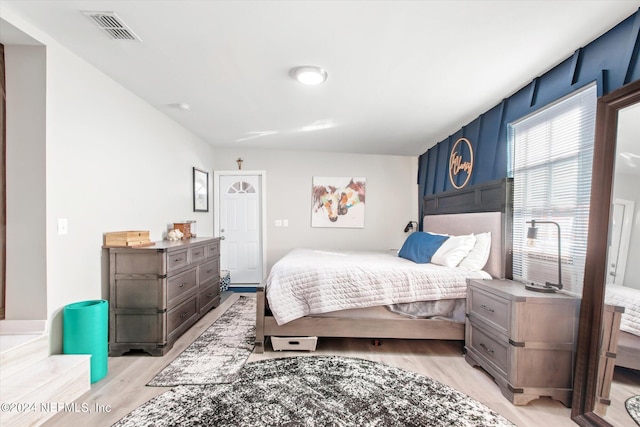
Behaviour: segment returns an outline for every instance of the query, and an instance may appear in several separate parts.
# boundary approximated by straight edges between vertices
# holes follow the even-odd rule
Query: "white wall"
[[[46,87],[45,97],[40,88],[34,98],[40,109],[34,110],[36,129],[13,128],[8,118],[7,165],[28,163],[17,172],[14,166],[7,184],[7,193],[31,198],[20,207],[19,213],[27,214],[29,206],[36,212],[21,219],[27,227],[8,217],[7,252],[16,263],[7,263],[7,282],[7,318],[21,318],[29,305],[46,306],[46,316],[50,324],[52,352],[61,352],[62,310],[68,303],[106,297],[102,274],[102,235],[107,231],[138,229],[150,230],[152,240],[160,240],[169,223],[190,219],[197,220],[198,234],[204,236],[213,234],[213,213],[193,213],[192,208],[192,166],[212,171],[213,151],[210,146],[30,25],[4,11],[2,17],[41,43],[46,51],[45,76],[47,83],[43,86],[40,73],[31,78],[39,88]],[[17,111],[17,101],[9,98],[12,77],[8,76],[7,114]],[[68,220],[68,235],[57,235],[57,221],[60,217]],[[13,69],[13,64],[25,56],[17,54],[7,57],[7,74]],[[26,241],[34,245],[31,252],[21,250],[26,233]],[[43,105],[46,118],[46,135],[40,127]],[[22,191],[20,187],[26,179],[32,191]],[[7,201],[8,214],[13,212],[12,198]],[[28,136],[29,146],[16,148]],[[23,275],[25,265],[34,271]]]
[[[266,170],[267,194],[267,268],[290,250],[297,247],[357,250],[376,250],[399,249],[407,236],[403,230],[409,220],[418,220],[417,157],[326,153],[322,152],[252,150],[240,149],[215,149],[214,170],[237,170],[236,158],[243,158],[243,170]],[[366,178],[366,200],[365,227],[361,229],[333,228],[311,228],[311,196],[312,180],[314,176],[332,176],[341,177],[354,176]],[[275,227],[275,219],[288,219],[289,227]]]
[[[630,243],[623,285],[640,289],[640,263],[637,261],[640,260],[640,188],[638,185],[638,175],[624,174],[616,174],[614,181],[614,186],[613,197],[633,201],[635,202],[635,211],[633,216]]]

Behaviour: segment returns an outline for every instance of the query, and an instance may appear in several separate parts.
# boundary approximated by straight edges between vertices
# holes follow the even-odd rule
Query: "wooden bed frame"
[[[621,317],[625,310],[625,307],[605,304],[603,312],[603,335],[601,340],[595,403],[594,412],[601,416],[605,416],[608,408],[611,404],[611,388],[613,380],[615,367],[618,366],[636,370],[640,370],[640,359],[637,354],[640,354],[640,337],[624,331],[620,330]]]
[[[637,370],[640,370],[640,337],[621,330],[618,336],[617,353],[615,361],[616,366],[620,366]]]
[[[505,179],[460,190],[443,193],[425,198],[423,230],[456,235],[492,231],[491,255],[484,269],[495,278],[511,278],[511,180]],[[347,317],[306,316],[279,326],[269,311],[264,284],[257,289],[256,338],[255,349],[258,354],[264,351],[265,341],[269,336],[292,337],[331,337],[425,339],[464,340],[464,324],[434,319],[413,319],[401,316],[380,319]]]

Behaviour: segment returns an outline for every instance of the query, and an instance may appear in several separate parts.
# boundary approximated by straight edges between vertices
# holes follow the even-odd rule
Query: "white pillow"
[[[476,239],[474,235],[470,234],[471,235],[454,236],[450,236],[440,247],[434,254],[431,259],[431,263],[445,266],[453,268],[458,266],[458,265],[470,252],[474,247]]]
[[[491,247],[491,233],[489,232],[476,234],[476,242],[474,247],[464,259],[460,262],[459,267],[472,271],[480,271],[487,263]]]

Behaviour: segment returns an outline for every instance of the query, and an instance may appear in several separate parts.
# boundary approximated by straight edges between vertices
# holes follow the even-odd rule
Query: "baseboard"
[[[242,285],[238,284],[239,285],[231,285],[228,287],[228,291],[242,293],[255,293],[257,289],[257,285],[253,284]]]

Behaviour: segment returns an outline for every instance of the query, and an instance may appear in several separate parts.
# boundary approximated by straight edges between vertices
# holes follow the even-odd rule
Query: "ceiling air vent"
[[[141,41],[141,39],[129,28],[124,23],[114,12],[81,11],[83,14],[88,17],[103,31],[108,34],[110,38],[117,40],[136,40]]]

